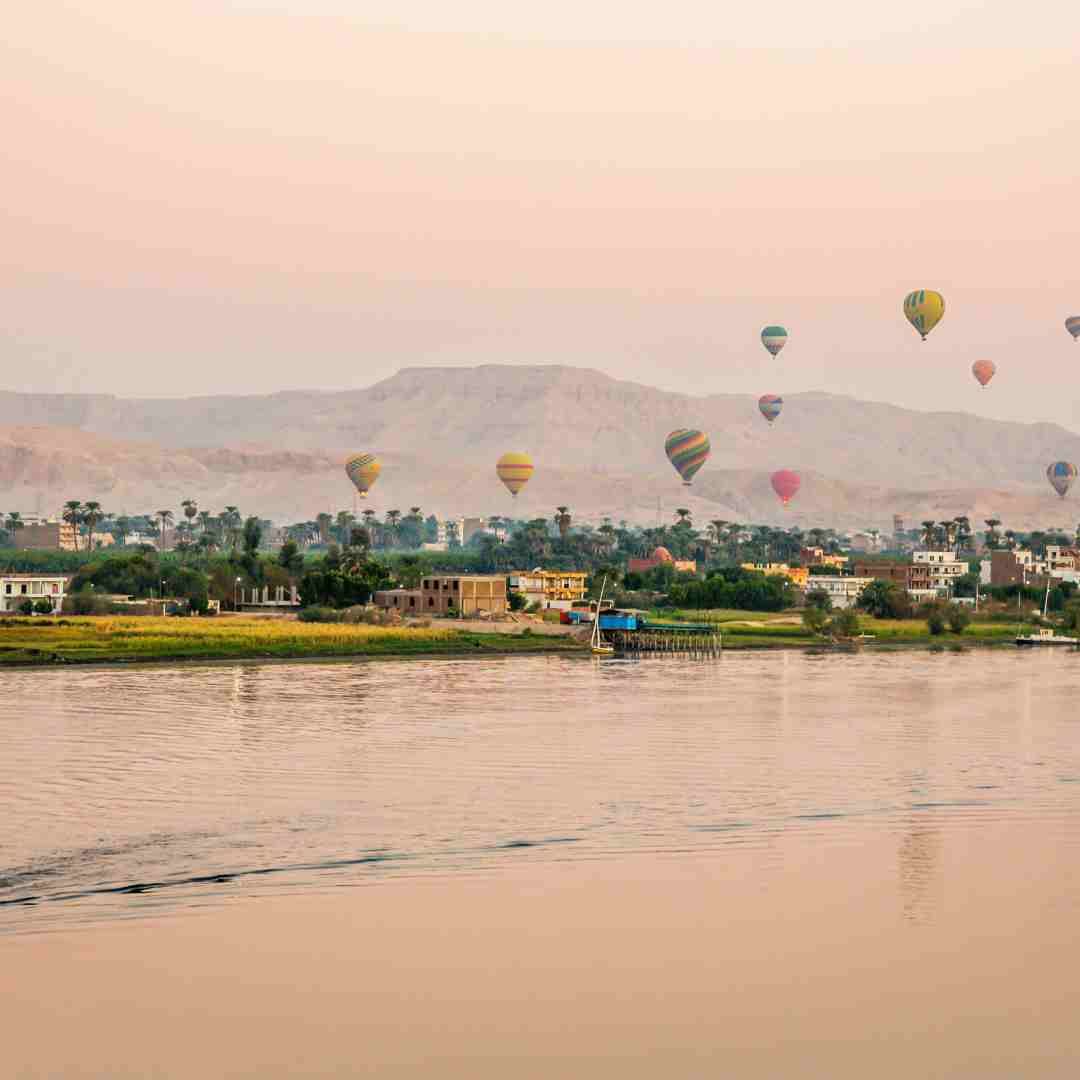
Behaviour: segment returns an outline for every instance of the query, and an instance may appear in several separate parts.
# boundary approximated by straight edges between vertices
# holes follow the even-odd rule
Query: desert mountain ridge
[[[102,395],[0,395],[0,507],[51,512],[69,498],[96,498],[111,509],[137,512],[194,498],[206,507],[238,506],[281,520],[299,520],[354,504],[340,461],[349,448],[372,449],[385,465],[369,505],[378,510],[419,505],[436,514],[550,514],[554,505],[570,505],[581,519],[670,520],[675,506],[688,506],[697,518],[890,528],[894,512],[908,521],[966,513],[975,520],[997,515],[1017,527],[1069,524],[1073,509],[1054,495],[1044,480],[1049,460],[1080,460],[1080,436],[1052,424],[1016,424],[956,413],[925,413],[823,393],[790,394],[776,423],[768,426],[750,395],[687,396],[621,381],[593,370],[554,365],[527,367],[489,365],[471,368],[407,368],[367,389],[337,392],[290,391],[257,396],[135,400]],[[709,432],[713,454],[690,488],[683,488],[662,454],[667,432],[685,425]],[[493,475],[494,462],[507,448],[530,451],[538,468],[519,500],[513,502]],[[792,466],[803,474],[803,488],[789,511],[781,510],[767,482],[771,471]]]

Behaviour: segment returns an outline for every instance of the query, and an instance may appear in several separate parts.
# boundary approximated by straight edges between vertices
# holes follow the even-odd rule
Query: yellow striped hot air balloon
[[[909,293],[904,299],[903,310],[906,318],[919,333],[924,341],[929,333],[943,317],[945,306],[944,297],[938,292],[923,289]]]
[[[515,498],[529,480],[534,470],[532,459],[528,454],[517,452],[509,452],[502,455],[496,463],[496,472],[498,477]]]
[[[344,465],[347,474],[361,498],[366,498],[369,489],[374,485],[381,471],[381,466],[375,455],[368,453],[356,453],[347,458]]]

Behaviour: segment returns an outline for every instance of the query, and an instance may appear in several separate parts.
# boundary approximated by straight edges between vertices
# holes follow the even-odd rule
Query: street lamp
[[[234,611],[238,611],[238,602],[237,595],[239,586],[242,579],[241,577],[236,577],[234,585]]]

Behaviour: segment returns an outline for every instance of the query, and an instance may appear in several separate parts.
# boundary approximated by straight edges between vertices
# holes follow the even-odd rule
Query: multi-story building
[[[55,612],[61,609],[72,575],[41,573],[12,573],[0,572],[0,612],[16,612],[28,601],[35,603],[44,599],[49,600]]]
[[[501,575],[457,575],[425,577],[421,583],[421,605],[424,614],[451,614],[469,615],[485,612],[492,614],[504,613],[507,609],[507,578]]]
[[[511,590],[522,595],[528,603],[547,609],[570,610],[574,603],[585,598],[587,575],[583,572],[556,571],[537,568],[531,571],[514,571],[509,574],[509,586]]]
[[[33,524],[26,524],[23,528],[11,530],[11,540],[16,549],[42,549],[72,551],[76,550],[76,533],[74,524],[62,521],[45,521]]]
[[[782,576],[787,578],[800,589],[805,589],[810,576],[808,567],[792,567],[785,563],[758,562],[741,564],[742,570],[755,571],[770,576]]]
[[[968,563],[959,559],[950,551],[917,550],[912,554],[913,565],[926,565],[929,569],[930,587],[941,593],[951,594],[959,578],[968,572]]]
[[[800,554],[800,560],[804,566],[810,567],[817,566],[823,566],[841,570],[846,566],[849,560],[847,556],[843,555],[826,553],[822,547],[802,547]]]
[[[829,596],[833,608],[841,609],[853,606],[857,601],[863,590],[875,579],[871,577],[815,575],[808,579],[807,593],[818,590],[823,591]]]
[[[909,585],[910,572],[912,564],[904,562],[881,560],[868,560],[858,559],[854,561],[853,570],[855,576],[887,581],[906,589]]]

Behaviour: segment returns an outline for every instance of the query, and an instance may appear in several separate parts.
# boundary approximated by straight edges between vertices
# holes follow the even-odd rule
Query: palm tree
[[[932,520],[925,520],[921,522],[923,544],[927,550],[933,550],[936,542],[936,523]]]
[[[572,523],[572,519],[567,506],[558,506],[554,518],[554,522],[558,528],[561,539],[565,539]]]
[[[166,530],[168,525],[172,523],[174,516],[171,510],[166,509],[157,511],[155,515],[160,521],[160,549],[163,553],[166,549],[165,547],[166,541]]]
[[[96,501],[87,501],[84,505],[83,509],[82,520],[88,525],[88,547],[92,547],[93,543],[95,526],[105,517],[100,503]]]
[[[396,542],[398,531],[398,524],[401,517],[401,511],[394,509],[386,511],[386,519],[389,535],[389,546],[393,547]]]
[[[239,542],[240,530],[242,519],[237,506],[227,506],[219,516],[223,529],[228,537],[230,545],[234,552]]]
[[[448,548],[455,548],[460,546],[458,535],[458,529],[457,522],[452,520],[445,521],[445,528]]]
[[[82,505],[81,501],[75,500],[70,500],[64,504],[64,509],[62,517],[65,522],[73,526],[75,550],[78,551],[79,541],[79,525],[82,519]]]
[[[196,501],[192,499],[184,499],[181,504],[184,515],[188,520],[189,525],[193,525],[194,520],[198,514],[198,507]],[[188,529],[189,536],[192,530]]]
[[[25,528],[25,522],[22,521],[20,512],[9,512],[7,519],[6,527],[10,531],[15,531]]]
[[[988,527],[986,537],[986,546],[992,549],[997,548],[999,541],[997,530],[1002,523],[1001,519],[992,518],[984,520],[984,524]]]
[[[330,526],[334,520],[329,513],[322,512],[317,515],[316,520],[320,543],[325,545],[329,542],[330,534]]]
[[[688,526],[692,524],[691,519],[691,513],[689,509],[685,508],[676,508],[675,512],[676,526],[686,525]]]
[[[203,510],[199,510],[198,515],[201,530],[205,534],[209,528],[212,515],[209,511]]]

